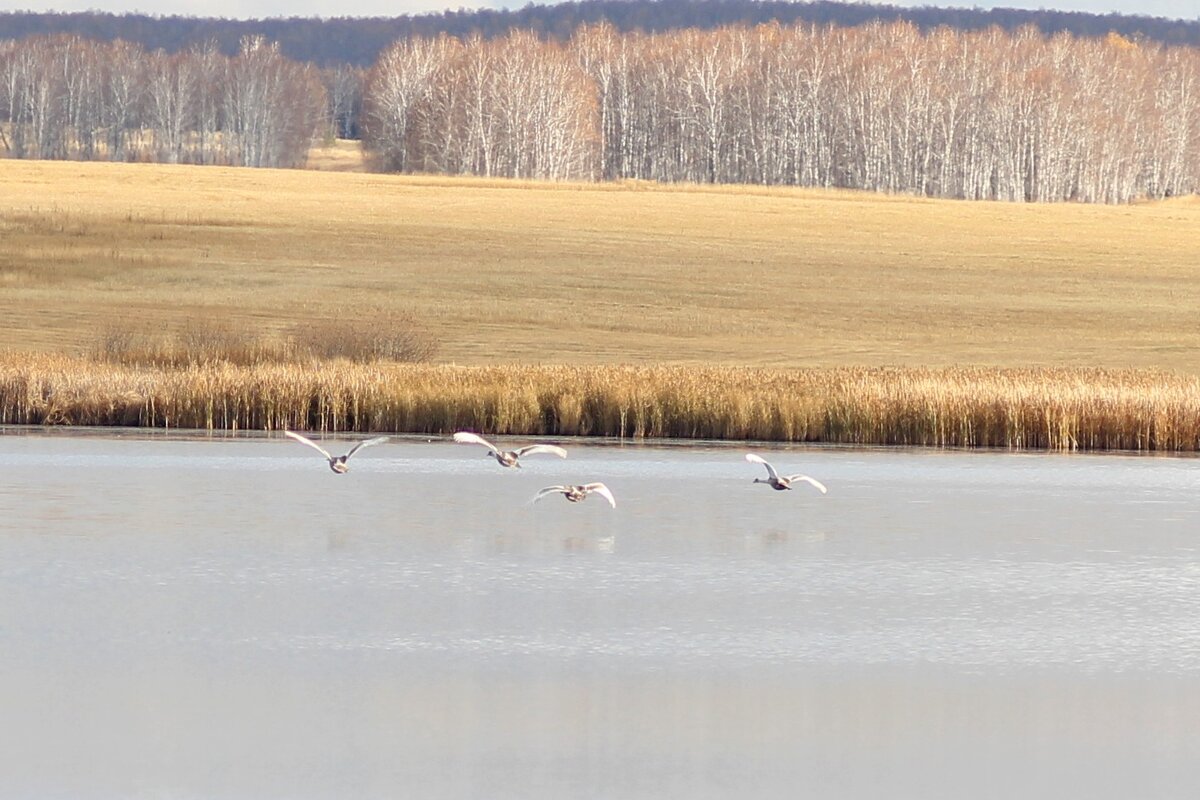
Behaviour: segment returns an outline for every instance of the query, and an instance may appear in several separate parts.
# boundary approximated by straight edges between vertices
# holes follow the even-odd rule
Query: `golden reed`
[[[346,361],[248,366],[214,363],[176,367],[131,367],[66,356],[0,353],[0,423],[11,424],[278,430],[287,427],[307,430],[444,434],[461,428],[496,434],[685,438],[1022,449],[1196,451],[1200,445],[1200,378],[1146,370],[942,368],[860,368],[790,369],[680,366],[509,366],[476,367],[354,364]]]

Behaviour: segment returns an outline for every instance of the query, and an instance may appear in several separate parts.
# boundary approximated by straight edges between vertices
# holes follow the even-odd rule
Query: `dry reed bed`
[[[1200,378],[1153,371],[1080,369],[890,368],[775,369],[674,366],[499,366],[361,365],[343,361],[296,365],[238,366],[220,363],[171,368],[128,367],[57,355],[11,354],[0,356],[0,423],[277,430],[284,427],[328,431],[372,431],[444,434],[461,428],[499,434],[659,437],[1027,449],[1104,449],[1194,451],[1200,447]]]

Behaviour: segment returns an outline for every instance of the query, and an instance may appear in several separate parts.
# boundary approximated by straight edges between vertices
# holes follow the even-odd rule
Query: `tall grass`
[[[358,362],[427,362],[437,350],[436,341],[406,314],[384,311],[360,312],[337,319],[312,320],[294,324],[286,335],[273,335],[257,331],[224,317],[188,318],[172,329],[125,321],[109,324],[88,350],[89,356],[96,361],[139,367],[179,367],[189,365],[225,363],[244,366],[342,359]]]
[[[0,356],[0,422],[7,424],[54,424],[273,430],[286,427],[312,430],[444,434],[462,428],[497,434],[697,438],[1012,449],[1194,451],[1200,448],[1200,378],[1153,371],[1077,369],[868,369],[864,368],[786,369],[663,366],[506,366],[486,367],[362,364],[341,360],[322,363],[244,366],[224,362],[165,367],[138,367],[51,355],[9,354]]]
[[[429,334],[415,324],[411,317],[401,312],[348,310],[335,319],[302,322],[292,326],[289,341],[296,354],[306,357],[329,360],[342,358],[359,362],[391,361],[396,362],[417,363],[429,361],[437,351],[436,342]]]

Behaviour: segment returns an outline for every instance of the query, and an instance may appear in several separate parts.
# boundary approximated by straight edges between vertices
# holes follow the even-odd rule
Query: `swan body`
[[[581,485],[559,485],[546,487],[538,491],[532,502],[536,502],[547,496],[557,493],[563,494],[569,502],[576,503],[582,501],[591,494],[597,494],[605,498],[614,509],[616,504],[613,494],[604,483],[597,482]]]
[[[359,442],[344,455],[334,456],[312,440],[295,432],[284,430],[284,434],[293,439],[317,450],[327,459],[331,470],[339,475],[348,472],[348,460],[359,450],[365,447],[373,446],[387,441],[390,437],[386,436],[377,437]]]
[[[748,453],[745,457],[748,462],[762,464],[767,469],[768,478],[755,478],[753,483],[764,483],[779,491],[793,489],[792,484],[797,481],[806,482],[810,484],[823,494],[827,493],[827,488],[821,483],[815,479],[802,474],[795,474],[787,476],[781,476],[771,464],[756,454]]]
[[[567,453],[564,448],[547,444],[535,444],[504,452],[477,434],[465,431],[459,431],[452,436],[457,443],[479,444],[485,446],[489,451],[488,455],[495,458],[500,465],[506,467],[522,467],[518,460],[524,456],[542,453],[556,455],[561,458],[567,458]]]

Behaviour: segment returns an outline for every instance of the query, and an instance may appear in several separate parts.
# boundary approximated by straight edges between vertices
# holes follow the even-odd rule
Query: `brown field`
[[[278,171],[201,167],[0,161],[0,389],[0,423],[445,432],[460,428],[513,434],[655,436],[957,446],[1197,450],[1200,443],[1200,201],[1197,197],[1119,207],[948,202],[852,193],[742,187],[547,184],[366,174],[344,143],[314,155],[314,170]],[[373,353],[429,353],[434,365],[371,363]]]
[[[100,330],[131,321],[165,329],[201,318],[267,336],[309,319],[330,319],[364,310],[408,316],[440,342],[436,360],[461,364],[528,363],[688,363],[765,366],[1073,366],[1162,368],[1200,374],[1200,200],[1194,197],[1129,206],[1029,205],[941,201],[852,193],[742,187],[673,187],[643,184],[561,185],[304,170],[290,171],[0,160],[0,338],[17,350],[75,351],[93,348]]]
[[[366,168],[363,151],[358,141],[337,139],[332,141],[320,143],[310,151],[306,168],[314,170],[342,172],[365,172]]]

